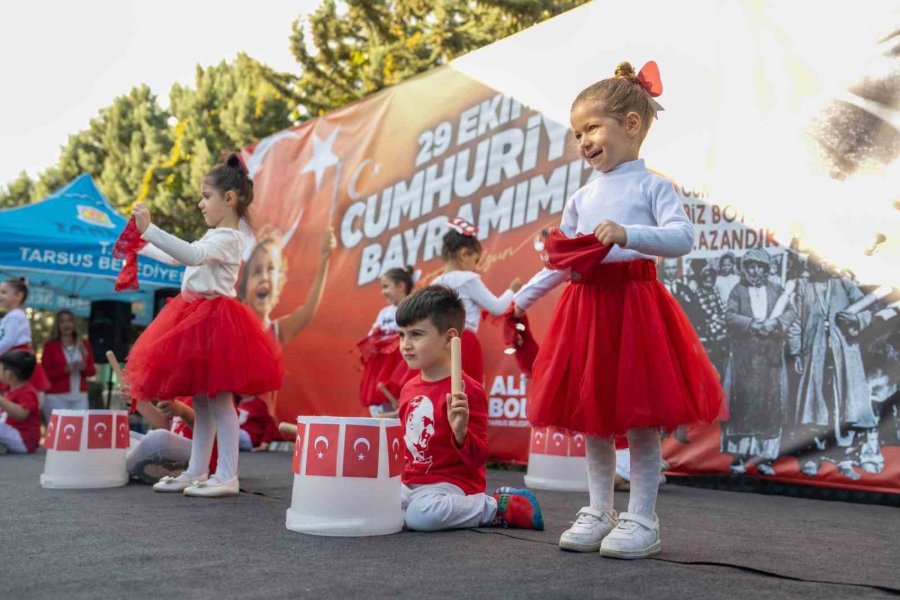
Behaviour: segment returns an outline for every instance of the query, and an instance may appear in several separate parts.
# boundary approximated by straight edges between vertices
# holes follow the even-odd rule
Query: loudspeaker
[[[120,361],[124,361],[130,349],[132,313],[130,303],[121,301],[104,300],[92,302],[88,328],[88,335],[93,349],[95,362],[102,363],[107,363],[106,352],[111,350]]]
[[[166,304],[169,299],[177,296],[180,292],[180,288],[160,288],[154,292],[154,301],[153,316],[155,318]]]

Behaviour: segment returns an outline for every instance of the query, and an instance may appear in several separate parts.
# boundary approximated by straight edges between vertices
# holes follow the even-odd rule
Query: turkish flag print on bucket
[[[381,429],[380,425],[353,425],[349,424],[345,426],[343,473],[343,477],[358,477],[377,478],[378,474],[379,460],[380,433]]]
[[[55,448],[55,440],[58,429],[59,419],[59,415],[53,414],[50,419],[45,436],[45,445],[46,449],[51,450]]]
[[[55,449],[58,451],[79,451],[80,447],[81,433],[84,420],[82,416],[62,416],[59,421],[59,427],[58,436]]]
[[[399,476],[403,472],[406,448],[403,439],[403,428],[399,426],[386,427],[386,434],[388,447],[389,471],[389,477]]]
[[[116,428],[115,449],[128,449],[130,442],[130,431],[128,423],[128,418],[126,414],[116,414]]]
[[[113,446],[113,414],[90,414],[88,420],[88,449],[111,449]]]
[[[317,476],[336,477],[339,424],[329,424],[311,423],[308,428],[307,445],[306,476]]]

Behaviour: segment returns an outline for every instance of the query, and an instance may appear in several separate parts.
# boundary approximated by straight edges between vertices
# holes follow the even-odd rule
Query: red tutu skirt
[[[252,396],[280,389],[283,378],[283,357],[277,341],[269,334],[249,308],[233,298],[218,297],[210,299],[180,295],[170,300],[136,342],[129,354],[125,371],[133,400],[171,399],[180,396],[206,395],[211,398],[223,392]]]
[[[389,403],[390,399],[381,391],[380,386],[384,385],[394,397],[398,399],[400,390],[407,377],[409,370],[399,350],[399,336],[395,334],[384,335],[377,332],[366,337],[357,344],[363,366],[363,373],[359,391],[359,398],[364,407]]]
[[[526,413],[534,426],[551,426],[601,437],[623,436],[631,428],[652,427],[672,431],[678,426],[712,422],[718,415],[724,396],[719,379],[693,327],[673,296],[658,281],[654,262],[646,260],[617,263],[602,263],[609,250],[590,235],[569,239],[558,231],[552,231],[545,240],[548,266],[571,270],[571,282],[562,294],[534,364],[534,377]]]

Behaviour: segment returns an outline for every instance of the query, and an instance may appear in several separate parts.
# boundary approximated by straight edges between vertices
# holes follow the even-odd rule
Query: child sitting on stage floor
[[[402,476],[402,502],[407,528],[424,531],[491,526],[543,529],[542,515],[536,497],[528,490],[499,487],[491,497],[485,493],[485,463],[488,457],[487,402],[483,386],[467,375],[463,375],[463,393],[451,394],[451,376],[450,351],[451,339],[460,335],[465,325],[465,309],[456,293],[442,286],[429,286],[410,295],[399,304],[396,315],[400,338],[400,350],[409,367],[421,372],[405,384],[400,394],[400,418],[405,430],[405,466]]]
[[[21,454],[34,452],[39,445],[40,431],[40,414],[37,390],[28,382],[34,372],[36,364],[34,354],[29,350],[16,349],[5,352],[0,357],[0,381],[7,387],[6,391],[0,391],[0,454],[11,453]]]

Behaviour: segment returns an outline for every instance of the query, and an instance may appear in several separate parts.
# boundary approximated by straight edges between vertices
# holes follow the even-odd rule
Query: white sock
[[[586,450],[590,506],[596,510],[612,512],[614,507],[614,484],[616,457],[614,440],[587,436],[586,441]]]
[[[225,482],[238,476],[238,464],[240,431],[239,418],[234,405],[232,393],[219,393],[211,403],[217,431],[218,457],[215,479],[220,482]]]
[[[658,430],[654,428],[636,428],[628,431],[627,435],[631,456],[631,474],[629,504],[628,511],[652,518],[655,512],[655,508],[658,491],[661,457],[661,444]]]
[[[205,396],[195,396],[193,402],[193,408],[195,415],[192,431],[192,448],[188,468],[186,472],[187,476],[195,478],[208,474],[213,445],[216,433],[216,427],[209,401]]]

